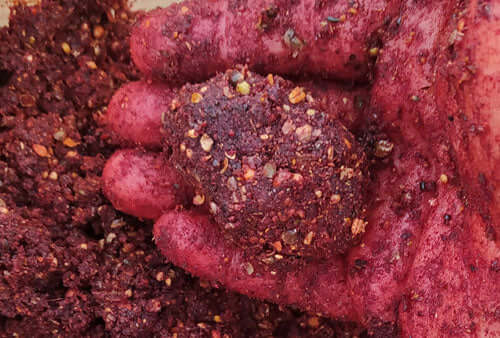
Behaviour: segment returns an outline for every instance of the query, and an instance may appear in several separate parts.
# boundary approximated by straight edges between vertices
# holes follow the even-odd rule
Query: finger
[[[155,240],[162,253],[175,264],[185,269],[196,276],[221,282],[228,288],[240,293],[286,305],[295,305],[303,309],[346,320],[355,320],[359,318],[357,310],[352,307],[349,291],[346,287],[344,267],[340,259],[332,258],[324,264],[302,261],[295,261],[291,258],[279,260],[279,256],[269,256],[262,260],[257,257],[248,257],[242,249],[238,249],[222,238],[207,216],[185,211],[172,211],[159,218],[154,227]]]
[[[128,83],[117,91],[109,103],[106,120],[108,129],[118,136],[121,141],[127,145],[136,144],[151,148],[159,148],[161,144],[161,114],[167,111],[174,95],[173,91],[166,86],[158,83],[151,84],[143,81]]]
[[[256,71],[283,74],[309,74],[346,80],[361,79],[368,72],[369,64],[368,42],[375,30],[382,26],[384,21],[396,11],[398,0],[358,1],[356,6],[337,1],[323,2],[318,6],[313,0],[290,1],[276,1],[274,6],[263,0],[248,2],[247,6],[236,0],[216,1],[195,1],[191,0],[152,12],[141,20],[136,26],[131,37],[131,53],[136,64],[141,71],[150,76],[162,75],[165,80],[172,83],[199,82],[238,63],[247,63]]]
[[[453,47],[456,55],[446,55],[443,63],[448,67],[446,72],[439,72],[438,103],[439,111],[446,112],[447,124],[459,165],[459,170],[464,182],[464,188],[468,194],[467,198],[485,217],[491,219],[486,226],[486,232],[500,244],[500,77],[500,3],[496,1],[486,5],[472,1],[468,6],[467,15],[456,20],[454,28],[458,25],[461,29]],[[469,60],[466,65],[458,60]]]
[[[182,179],[172,167],[158,154],[136,150],[118,150],[106,163],[102,176],[104,193],[116,209],[131,215],[147,219],[157,219],[165,212],[179,205],[186,203],[189,195],[188,189],[181,183]]]

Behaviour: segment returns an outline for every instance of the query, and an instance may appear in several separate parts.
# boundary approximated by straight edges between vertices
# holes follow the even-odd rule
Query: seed
[[[363,219],[355,218],[352,224],[351,229],[353,235],[357,235],[361,233],[364,233],[366,228],[367,222],[366,222],[362,220]]]
[[[252,264],[248,262],[243,264],[243,267],[247,274],[249,275],[253,274],[254,270],[254,268]]]
[[[274,85],[274,78],[272,74],[268,74],[267,78],[268,82],[270,85]]]
[[[341,180],[348,179],[348,180],[352,178],[354,175],[354,169],[341,166],[340,177]]]
[[[196,194],[193,198],[193,204],[197,206],[203,205],[205,201],[205,196],[202,194]]]
[[[447,184],[448,182],[448,176],[445,174],[441,174],[440,177],[440,182],[444,184]]]
[[[86,64],[88,68],[96,70],[94,69],[97,69],[97,66],[95,62],[93,61],[88,61]]]
[[[102,26],[98,25],[96,26],[95,26],[93,30],[93,34],[96,39],[98,39],[102,38],[105,32],[104,28]]]
[[[38,144],[34,144],[32,147],[34,151],[38,156],[43,157],[49,157],[49,154],[46,147],[42,145]]]
[[[195,104],[199,103],[203,98],[203,96],[199,93],[196,92],[192,94],[191,98],[191,102]]]
[[[292,180],[297,183],[300,184],[304,183],[303,182],[303,176],[300,174],[295,173],[295,174],[292,175]]]
[[[62,141],[66,135],[64,130],[61,129],[61,130],[56,131],[53,135],[54,139],[58,141]]]
[[[377,56],[379,53],[379,48],[375,47],[374,48],[370,48],[369,51],[369,55],[373,57]]]
[[[19,99],[20,103],[23,107],[28,108],[33,107],[36,103],[36,99],[34,96],[26,94],[22,94]]]
[[[312,132],[312,126],[308,124],[305,124],[304,126],[297,128],[295,132],[300,142],[305,143],[309,142],[311,140]]]
[[[111,223],[110,227],[111,229],[115,229],[120,228],[126,224],[124,220],[122,219],[114,219]]]
[[[255,170],[245,165],[243,168],[244,171],[243,178],[248,181],[249,180],[253,179],[255,175]]]
[[[298,56],[299,51],[303,48],[304,44],[304,42],[297,36],[296,35],[294,30],[290,28],[290,29],[287,30],[283,36],[283,40],[287,47],[288,47],[294,51],[292,55],[294,58]]]
[[[116,238],[116,234],[112,233],[109,233],[106,238],[106,242],[109,243],[110,243]]]
[[[225,156],[229,159],[232,160],[236,159],[236,152],[234,150],[230,150],[227,152],[225,152]]]
[[[312,242],[312,240],[314,236],[314,231],[313,233],[312,231],[308,233],[304,239],[304,241],[303,241],[305,245],[310,245]]]
[[[288,135],[288,134],[296,129],[296,127],[293,122],[294,121],[288,120],[283,124],[282,128],[282,132],[284,135]]]
[[[272,243],[272,245],[277,252],[281,252],[282,250],[282,245],[280,241],[275,241],[277,242]]]
[[[290,92],[289,97],[289,101],[293,104],[297,104],[305,100],[306,96],[306,93],[305,93],[303,88],[301,87],[296,87]]]
[[[239,83],[238,83],[236,87],[237,92],[243,95],[248,95],[250,92],[250,86],[247,81],[243,81]]]
[[[384,158],[390,155],[394,147],[394,144],[388,140],[378,140],[376,144],[375,149],[375,153],[374,155],[379,158]]]
[[[307,115],[311,117],[313,117],[315,115],[316,111],[315,109],[308,109],[306,112]]]
[[[220,323],[222,322],[222,318],[218,315],[215,315],[213,318],[216,323]]]
[[[327,151],[328,160],[331,160],[329,161],[333,160],[334,151],[333,146],[330,146]]]
[[[264,176],[270,179],[272,179],[276,173],[276,166],[274,163],[270,162],[269,162],[264,165],[263,170]]]
[[[133,293],[131,289],[127,289],[125,292],[126,297],[130,298],[131,296],[132,298]]]
[[[213,202],[210,202],[209,207],[209,209],[210,213],[214,215],[217,214],[218,208],[217,204]]]
[[[230,88],[226,86],[223,88],[223,92],[224,96],[225,96],[230,99],[234,97],[234,96],[231,92]]]
[[[345,137],[344,142],[349,150],[350,148],[351,150],[352,146],[351,142],[347,139]]]
[[[316,191],[315,189],[315,194],[317,198],[321,198],[322,196],[322,191],[318,189]]]
[[[234,176],[232,176],[228,178],[227,183],[227,187],[232,191],[236,191],[237,187],[237,182]]]
[[[200,144],[202,148],[205,152],[210,152],[214,143],[213,139],[207,134],[203,134],[201,138],[200,139]]]
[[[191,159],[193,155],[193,153],[192,149],[187,148],[185,152],[186,152],[186,155],[188,159]]]
[[[162,282],[164,278],[164,273],[161,271],[157,273],[155,277],[158,282]]]
[[[81,245],[80,243],[80,248],[84,250],[87,250],[88,248],[88,247],[87,243],[82,243]]]
[[[308,325],[313,328],[315,328],[319,327],[319,318],[317,317],[310,317],[308,320]]]
[[[335,194],[331,196],[330,201],[332,204],[336,204],[340,202],[341,198],[342,197],[338,194]]]
[[[220,172],[222,175],[227,169],[229,165],[229,161],[228,158],[224,158],[223,163],[222,170],[221,168]]]
[[[53,171],[49,174],[49,179],[56,181],[58,179],[58,175],[57,172]]]
[[[238,71],[234,71],[231,75],[230,81],[233,86],[235,86],[241,81],[244,79],[243,75]]]
[[[298,239],[297,229],[293,229],[292,230],[288,230],[282,233],[281,237],[284,243],[289,245],[293,245],[297,243]]]
[[[68,137],[64,139],[63,144],[68,147],[72,148],[77,146],[79,143],[76,142],[72,139]]]
[[[61,47],[64,53],[69,55],[71,53],[71,49],[70,45],[66,42],[63,42],[61,45]]]

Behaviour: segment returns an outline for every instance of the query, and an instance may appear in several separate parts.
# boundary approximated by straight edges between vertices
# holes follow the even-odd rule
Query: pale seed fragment
[[[293,104],[297,104],[305,100],[306,96],[306,93],[305,93],[303,88],[301,87],[296,87],[290,92],[289,97],[289,101]]]
[[[447,184],[448,182],[448,176],[445,174],[441,174],[440,177],[440,182],[443,184]]]
[[[66,42],[63,42],[61,45],[61,47],[65,54],[69,54],[71,53],[71,49],[70,45]]]
[[[77,146],[79,143],[74,141],[74,140],[68,137],[64,139],[63,144],[68,147],[72,148]]]
[[[304,126],[297,128],[295,132],[299,141],[305,143],[309,142],[311,139],[313,129],[311,125],[307,124],[304,125]]]
[[[310,245],[312,242],[312,240],[315,234],[312,231],[308,233],[304,239],[304,241],[303,241],[305,245]]]
[[[239,83],[238,83],[236,87],[237,92],[241,94],[242,95],[248,95],[250,92],[250,86],[248,82],[244,81],[243,81]]]
[[[363,219],[355,218],[352,224],[351,229],[353,235],[357,235],[361,233],[364,233],[366,228],[367,222],[366,222],[362,220]]]
[[[338,194],[335,194],[331,196],[330,201],[332,204],[336,204],[340,202],[341,198],[342,197]]]
[[[203,134],[201,138],[200,139],[200,144],[202,148],[205,152],[210,152],[214,143],[213,139],[207,134]]]
[[[203,98],[203,96],[199,93],[196,92],[192,94],[191,98],[191,102],[195,104],[200,103]]]
[[[205,201],[205,196],[202,194],[196,194],[193,198],[193,204],[197,206],[203,205]]]
[[[48,157],[50,156],[48,152],[46,147],[42,145],[38,144],[34,144],[32,147],[34,151],[38,156],[43,157]]]
[[[246,263],[244,263],[243,266],[244,269],[248,275],[252,275],[254,271],[254,268],[252,264],[248,262]]]

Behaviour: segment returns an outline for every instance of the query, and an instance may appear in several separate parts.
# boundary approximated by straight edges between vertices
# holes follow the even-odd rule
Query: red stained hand
[[[255,297],[340,319],[362,322],[375,334],[396,326],[403,336],[500,336],[500,254],[498,236],[500,217],[500,130],[499,125],[500,47],[500,1],[470,3],[466,9],[452,1],[422,3],[391,1],[334,2],[305,0],[295,2],[265,1],[190,1],[152,12],[137,23],[131,41],[132,56],[146,80],[129,84],[116,93],[108,108],[108,127],[125,145],[139,148],[119,151],[107,162],[103,175],[105,193],[117,209],[138,217],[155,219],[155,239],[160,250],[171,261],[199,277],[219,281],[228,288]],[[267,72],[295,78],[292,83]],[[248,69],[235,66],[248,63]]]

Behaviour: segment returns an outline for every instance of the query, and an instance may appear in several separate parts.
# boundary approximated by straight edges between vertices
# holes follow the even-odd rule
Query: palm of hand
[[[359,321],[375,330],[381,323],[398,324],[404,335],[439,336],[455,333],[482,336],[500,334],[498,313],[499,271],[498,229],[500,184],[495,166],[500,160],[495,105],[498,101],[498,54],[494,50],[499,38],[483,33],[499,26],[500,4],[471,5],[466,15],[451,3],[403,5],[400,13],[397,1],[362,3],[347,10],[338,5],[305,6],[310,1],[300,1],[301,10],[277,1],[275,7],[256,3],[243,11],[231,1],[201,4],[192,1],[150,14],[138,24],[132,38],[132,55],[147,78],[160,79],[162,83],[138,82],[122,88],[109,105],[109,127],[127,144],[139,144],[151,150],[120,150],[110,159],[103,174],[106,194],[118,209],[139,217],[155,219],[155,239],[160,250],[173,262],[200,277],[218,281],[237,292],[346,320]],[[285,179],[298,181],[297,168],[250,156],[263,147],[241,142],[252,137],[266,143],[270,133],[284,139],[286,120],[272,120],[277,106],[281,110],[286,99],[290,110],[276,114],[292,116],[293,136],[283,144],[307,144],[317,128],[327,135],[336,150],[342,146],[330,136],[342,134],[342,128],[330,126],[341,122],[355,134],[367,136],[359,144],[347,130],[344,136],[355,149],[341,149],[344,156],[334,167],[354,167],[348,158],[368,156],[372,163],[369,168],[360,164],[359,181],[350,182],[358,207],[345,232],[339,217],[332,217],[330,236],[317,236],[319,226],[307,209],[302,213],[293,202],[303,206],[307,191],[320,201],[332,198],[336,191],[321,189],[326,180],[306,183],[289,203],[285,198],[256,205],[267,212],[245,223],[259,191],[269,192],[280,168],[286,167]],[[297,86],[276,77],[264,78],[241,69],[237,80],[232,71],[199,85],[188,85],[179,91],[170,87],[187,81],[200,82],[239,63],[248,63],[251,70],[284,74],[322,74],[328,78],[359,79],[367,74],[369,61],[362,43],[356,40],[360,31],[371,38],[384,18],[393,17],[377,34],[384,46],[375,66],[375,80],[370,88],[347,89],[335,84],[301,83],[299,87],[310,93],[315,102],[301,98],[299,102],[287,95]],[[220,146],[220,154],[213,153],[221,143],[231,144],[231,140],[215,134],[221,123],[234,117],[236,107],[222,109],[213,131],[200,121],[212,105],[234,97],[245,97],[237,106],[259,107],[261,96],[269,96],[279,81],[275,105],[264,110],[266,120],[249,132],[245,124],[262,113],[247,108],[241,126],[232,123],[236,137],[234,154]],[[326,22],[327,31],[311,32],[299,25],[309,12],[320,18],[340,13]],[[221,39],[220,21],[230,28],[233,23],[223,13],[241,13],[237,27],[252,27],[255,31],[231,31],[231,38]],[[281,227],[260,228],[249,226],[271,214]],[[340,215],[345,205],[316,204],[328,215]],[[163,137],[172,148],[171,158],[151,152],[160,148]],[[289,219],[303,219],[300,231],[285,234],[290,228]],[[324,124],[315,121],[312,110],[330,117]],[[369,104],[359,107],[363,93],[370,92]],[[192,202],[199,207],[173,210],[176,206]],[[356,23],[339,15],[345,12],[360,18]],[[295,210],[281,220],[278,208]],[[327,48],[319,48],[308,34],[318,37]],[[243,224],[244,232],[237,232],[226,224]],[[268,174],[268,186],[258,184],[260,175]],[[309,153],[314,158],[328,157],[328,146],[322,154]],[[248,47],[238,40],[238,33],[248,37]],[[466,47],[471,40],[477,44],[473,52]],[[231,186],[239,188],[235,203]],[[343,180],[337,180],[334,187],[343,188]],[[243,202],[242,186],[249,195]],[[306,171],[324,169],[321,164]],[[234,156],[243,150],[247,156]],[[474,31],[463,28],[474,24]]]

